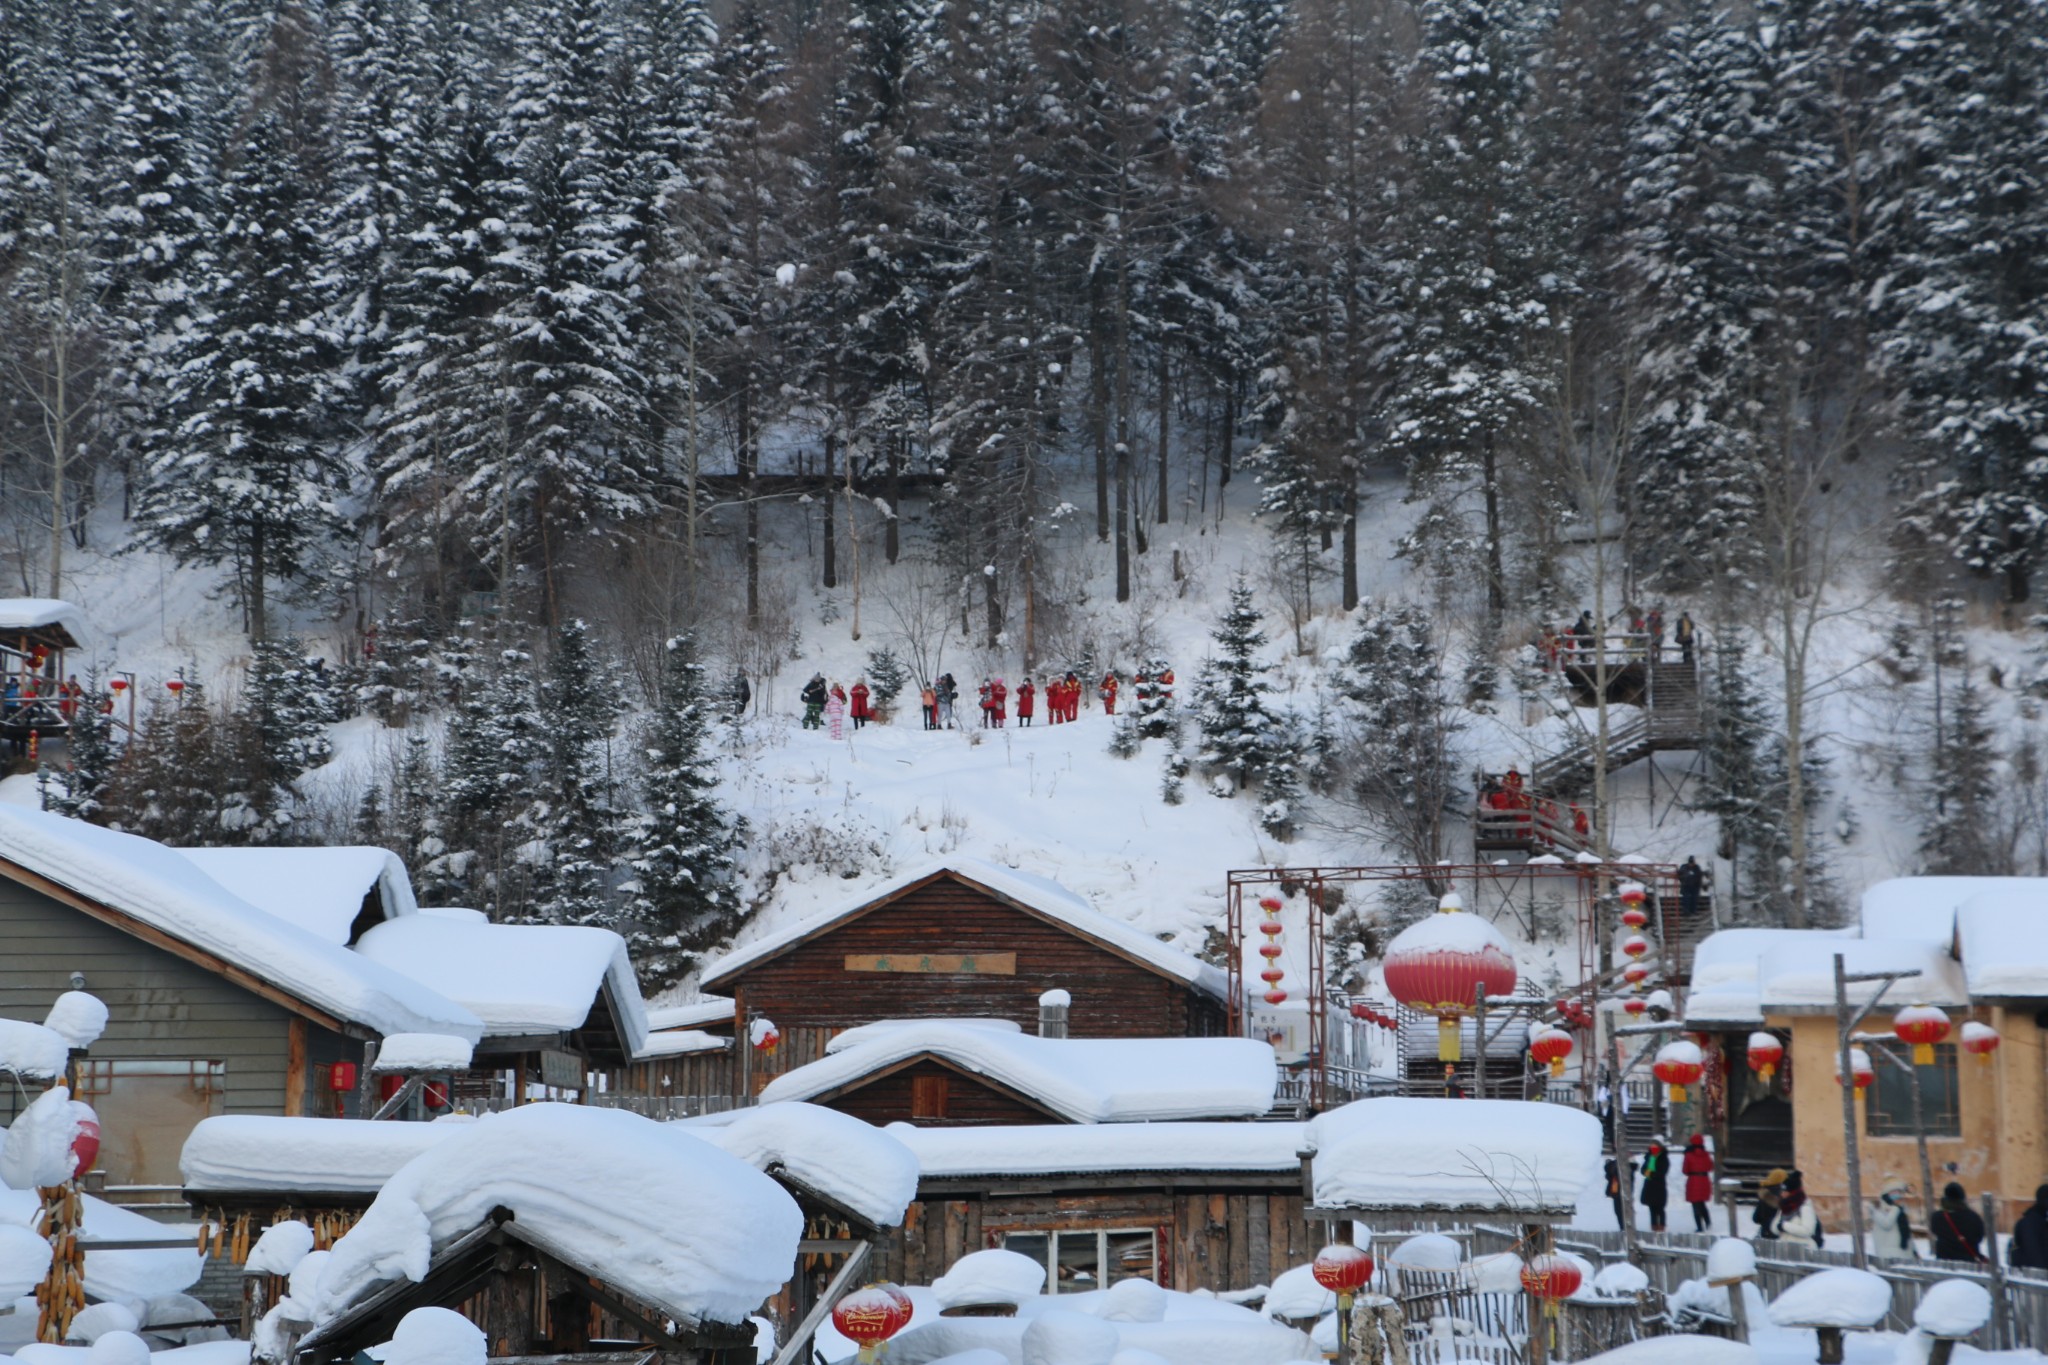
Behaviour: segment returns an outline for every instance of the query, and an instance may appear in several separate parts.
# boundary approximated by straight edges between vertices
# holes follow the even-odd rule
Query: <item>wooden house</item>
[[[1040,995],[1061,988],[1072,996],[1071,1031],[1077,1037],[1162,1038],[1220,1036],[1227,1030],[1225,972],[1093,909],[1079,897],[1043,878],[964,858],[912,870],[876,891],[754,941],[705,967],[704,989],[733,997],[738,1018],[771,1020],[781,1035],[775,1053],[743,1056],[747,1089],[757,1093],[773,1075],[820,1059],[832,1035],[880,1020],[976,1016],[1008,1020],[1024,1029],[1036,1028]]]
[[[183,854],[148,840],[29,809],[0,809],[0,1016],[39,1020],[60,991],[82,986],[108,1005],[108,1028],[79,1065],[79,1094],[98,1108],[103,1128],[102,1164],[109,1186],[176,1187],[179,1146],[195,1124],[211,1114],[303,1114],[319,1112],[329,1099],[323,1080],[334,1064],[360,1059],[364,1042],[398,1032],[443,1033],[476,1040],[483,1030],[476,1015],[415,981],[350,951],[344,944],[267,913],[228,891]],[[0,1123],[10,1120],[22,1097],[0,1091]]]

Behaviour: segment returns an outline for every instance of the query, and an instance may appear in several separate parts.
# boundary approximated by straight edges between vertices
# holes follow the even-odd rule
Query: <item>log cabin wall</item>
[[[1005,1232],[1155,1228],[1166,1288],[1227,1292],[1269,1283],[1281,1272],[1313,1260],[1323,1240],[1306,1218],[1301,1193],[1276,1181],[1270,1189],[1245,1187],[970,1193],[954,1199],[931,1194],[911,1203],[902,1228],[888,1233],[877,1246],[871,1277],[907,1284],[929,1284],[966,1253],[1003,1244]]]
[[[997,1124],[1041,1124],[1063,1122],[1060,1118],[961,1071],[929,1059],[921,1059],[824,1101],[826,1106],[880,1127],[895,1122],[914,1122],[923,1127],[951,1127]]]
[[[742,971],[720,985],[732,989],[742,1018],[749,1009],[774,1021],[784,1038],[773,1057],[755,1054],[750,1063],[751,1089],[757,1092],[768,1079],[821,1057],[826,1040],[844,1029],[888,1018],[991,1017],[1009,1019],[1031,1033],[1038,1027],[1038,996],[1056,986],[1072,993],[1069,1036],[1080,1038],[1138,1038],[1214,1036],[1224,1033],[1223,1003],[1196,989],[952,877],[942,875]],[[930,963],[943,970],[902,970]]]

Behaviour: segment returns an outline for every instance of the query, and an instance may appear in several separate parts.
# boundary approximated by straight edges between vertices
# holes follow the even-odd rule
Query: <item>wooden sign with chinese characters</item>
[[[845,970],[850,972],[881,973],[992,975],[1012,976],[1016,974],[1016,956],[1015,952],[969,953],[923,953],[914,951],[894,954],[850,954],[845,956]]]

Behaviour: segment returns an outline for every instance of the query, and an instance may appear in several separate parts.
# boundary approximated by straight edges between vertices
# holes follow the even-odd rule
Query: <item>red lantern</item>
[[[1622,1009],[1632,1017],[1639,1017],[1647,1012],[1648,1005],[1646,1000],[1636,997],[1632,997],[1623,1001]]]
[[[1868,1055],[1862,1048],[1850,1048],[1851,1078],[1856,1094],[1860,1098],[1874,1080],[1875,1076],[1874,1068]],[[1836,1080],[1839,1085],[1842,1081],[1840,1061],[1838,1056],[1836,1063]]]
[[[1948,1016],[1939,1008],[1923,1004],[1915,1004],[1897,1012],[1894,1018],[1894,1032],[1900,1040],[1912,1046],[1912,1061],[1915,1066],[1933,1065],[1935,1059],[1934,1046],[1949,1037],[1951,1026]]]
[[[1557,1314],[1557,1304],[1577,1292],[1583,1281],[1583,1273],[1574,1260],[1552,1254],[1532,1258],[1522,1269],[1520,1278],[1525,1291],[1544,1302],[1544,1311],[1549,1317]]]
[[[126,678],[116,677],[109,681],[109,686],[112,691],[118,694],[127,688],[128,684]]]
[[[167,689],[175,696],[180,696],[186,685],[182,679],[171,679],[166,682]]]
[[[1266,992],[1263,997],[1269,1005],[1277,1006],[1284,1003],[1288,998],[1288,992],[1277,987]]]
[[[778,1028],[770,1021],[763,1019],[756,1019],[750,1027],[750,1036],[753,1047],[764,1055],[773,1055],[780,1041],[781,1036]]]
[[[1259,905],[1262,911],[1269,916],[1277,916],[1283,908],[1283,901],[1277,896],[1268,895],[1260,898]]]
[[[1352,1001],[1349,1007],[1350,1014],[1356,1019],[1371,1022],[1374,1017],[1374,1011],[1362,1001]]]
[[[1385,984],[1396,1000],[1419,1012],[1435,1015],[1439,1022],[1439,1060],[1452,1063],[1461,1059],[1459,1028],[1461,1018],[1472,1012],[1475,994],[1502,995],[1513,993],[1518,973],[1505,941],[1489,922],[1457,908],[1451,895],[1439,912],[1407,928],[1389,944],[1384,964]]]
[[[1664,1045],[1657,1054],[1653,1066],[1653,1075],[1669,1087],[1669,1098],[1672,1103],[1684,1103],[1686,1099],[1686,1087],[1699,1082],[1704,1070],[1704,1060],[1699,1046],[1688,1040],[1679,1040]]]
[[[379,1078],[379,1097],[381,1102],[389,1102],[403,1087],[405,1083],[405,1078],[398,1075],[386,1075]]]
[[[1647,980],[1651,973],[1651,969],[1646,964],[1639,962],[1632,962],[1623,970],[1623,977],[1631,987],[1639,988]]]
[[[79,1118],[69,1147],[74,1160],[73,1180],[81,1178],[94,1167],[101,1145],[101,1130],[96,1118]]]
[[[1270,937],[1278,936],[1284,933],[1285,925],[1275,920],[1266,920],[1259,923],[1258,928],[1260,932]]]
[[[1572,1053],[1574,1046],[1571,1036],[1562,1030],[1553,1028],[1537,1030],[1531,1037],[1529,1044],[1529,1054],[1532,1060],[1547,1065],[1553,1077],[1563,1076],[1566,1060]]]
[[[1628,881],[1621,884],[1617,893],[1618,899],[1623,906],[1632,908],[1645,906],[1648,898],[1647,888],[1640,882]]]
[[[1334,1243],[1324,1247],[1317,1255],[1311,1267],[1313,1277],[1320,1286],[1338,1295],[1345,1306],[1352,1295],[1369,1283],[1376,1265],[1371,1255],[1355,1245]]]
[[[1258,951],[1261,956],[1270,960],[1280,958],[1284,953],[1284,947],[1277,942],[1269,941],[1260,945]]]
[[[1632,930],[1639,930],[1649,923],[1649,917],[1646,911],[1639,906],[1629,906],[1623,910],[1620,917],[1623,924]]]
[[[1759,1031],[1751,1034],[1748,1041],[1747,1054],[1750,1067],[1765,1083],[1770,1081],[1784,1055],[1784,1047],[1780,1040],[1771,1033]]]
[[[1286,975],[1285,970],[1275,966],[1264,969],[1260,974],[1260,979],[1271,985],[1277,985]]]
[[[2001,1038],[1998,1032],[1989,1026],[1976,1021],[1966,1021],[1960,1029],[1960,1043],[1964,1050],[1977,1057],[1981,1065],[1989,1065],[1992,1053],[1999,1047]]]
[[[1646,938],[1638,934],[1632,934],[1622,942],[1620,946],[1623,953],[1632,959],[1639,960],[1649,952],[1651,946]]]
[[[342,1093],[356,1090],[358,1079],[357,1063],[350,1061],[335,1062],[329,1069],[328,1087],[331,1092]]]
[[[876,1348],[902,1330],[909,1320],[908,1299],[893,1285],[872,1284],[845,1296],[832,1309],[832,1319],[835,1330],[858,1345],[860,1362],[873,1362],[876,1358]]]
[[[441,1082],[431,1082],[424,1085],[421,1092],[426,1107],[431,1110],[442,1111],[451,1108],[448,1086]]]

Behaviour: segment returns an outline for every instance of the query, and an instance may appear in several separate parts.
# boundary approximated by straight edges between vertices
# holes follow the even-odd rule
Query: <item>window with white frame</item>
[[[1003,1248],[1031,1257],[1047,1267],[1049,1293],[1079,1293],[1104,1288],[1119,1281],[1136,1278],[1156,1281],[1158,1277],[1157,1231],[1151,1228],[1085,1228],[1044,1231],[1016,1231],[1003,1234]]]

